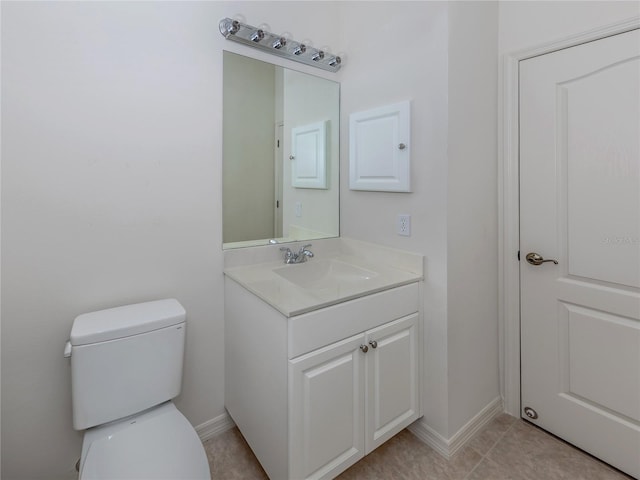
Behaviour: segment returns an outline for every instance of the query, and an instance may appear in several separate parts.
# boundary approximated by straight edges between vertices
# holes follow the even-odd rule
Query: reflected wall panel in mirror
[[[339,83],[329,80],[224,51],[223,82],[223,248],[233,248],[265,244],[274,239],[280,243],[339,236]],[[297,146],[294,133],[320,123],[325,124],[324,135],[309,135]],[[312,179],[319,175],[325,175],[325,182],[300,182],[300,175],[305,175]],[[306,188],[293,185],[314,185]],[[297,172],[297,178],[293,178],[293,172]]]

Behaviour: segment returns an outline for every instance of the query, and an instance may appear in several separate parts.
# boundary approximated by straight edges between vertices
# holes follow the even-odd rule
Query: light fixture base
[[[331,72],[337,72],[341,67],[343,62],[340,56],[327,53],[300,42],[285,38],[281,35],[277,35],[260,28],[252,26],[230,18],[223,18],[219,24],[219,30],[225,38],[281,57]]]

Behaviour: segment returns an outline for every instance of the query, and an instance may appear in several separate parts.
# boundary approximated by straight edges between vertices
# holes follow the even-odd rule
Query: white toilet
[[[70,339],[65,349],[65,356],[71,356],[72,380],[73,425],[76,430],[85,430],[80,465],[80,480],[96,479],[113,480],[119,479],[152,480],[158,479],[191,480],[211,479],[208,463],[202,443],[191,425],[170,400],[180,394],[182,374],[186,321],[185,309],[173,298],[103,310],[78,316],[73,323]]]

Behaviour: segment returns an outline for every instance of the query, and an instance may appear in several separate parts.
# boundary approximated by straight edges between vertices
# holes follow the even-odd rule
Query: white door
[[[290,405],[289,429],[290,447],[290,466],[289,477],[296,480],[332,478],[364,456],[363,424],[364,420],[365,368],[365,355],[359,347],[364,344],[365,334],[360,334],[289,361]]]
[[[631,475],[640,477],[640,44],[640,30],[635,30],[520,62],[521,362],[522,416]],[[524,258],[531,252],[552,261],[533,266]]]
[[[367,382],[366,411],[367,418],[365,430],[366,440],[366,452],[369,453],[417,419],[419,414],[418,344],[418,314],[413,314],[367,332],[366,340],[369,347],[367,354]]]
[[[302,126],[298,126],[291,129],[292,186],[298,188],[306,188],[327,189],[327,154],[326,141],[327,137],[328,121],[315,122],[317,123]]]

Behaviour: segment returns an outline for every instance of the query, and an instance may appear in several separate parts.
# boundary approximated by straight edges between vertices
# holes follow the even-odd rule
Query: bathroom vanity
[[[225,264],[225,400],[227,409],[271,479],[328,479],[336,476],[421,416],[420,397],[421,334],[420,283],[423,277],[423,257],[352,240],[340,238],[317,242],[314,259],[298,265],[284,265],[276,247],[265,247],[241,261],[238,251]]]

